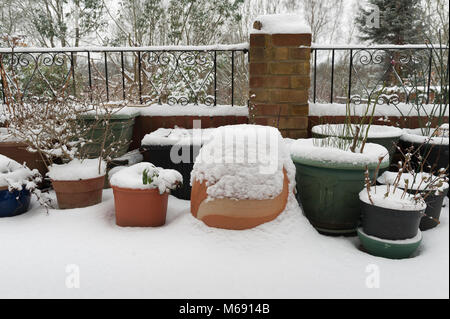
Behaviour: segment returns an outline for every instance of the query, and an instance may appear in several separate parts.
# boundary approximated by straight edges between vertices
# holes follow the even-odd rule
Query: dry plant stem
[[[374,184],[375,192],[376,195],[376,181],[378,177],[379,172],[381,165],[382,162],[386,155],[382,157],[381,156],[378,160],[378,163],[376,169],[374,173],[374,178],[372,184],[373,186]]]
[[[359,138],[360,128],[358,127],[356,127],[356,132],[353,138],[352,146],[350,148],[351,152],[354,153],[355,153],[356,147],[357,147],[357,143]]]
[[[366,188],[368,195],[369,201],[370,201],[373,206],[374,204],[374,203],[371,196],[371,180],[370,180],[368,167],[366,164],[365,176],[365,180]]]

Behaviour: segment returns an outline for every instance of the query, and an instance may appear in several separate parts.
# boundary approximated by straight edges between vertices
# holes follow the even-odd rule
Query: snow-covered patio
[[[392,260],[375,257],[358,250],[359,238],[329,237],[318,234],[301,212],[295,198],[291,195],[287,209],[274,221],[249,230],[235,231],[210,228],[189,214],[189,202],[170,197],[166,226],[158,228],[122,228],[115,225],[114,202],[111,190],[105,190],[102,204],[78,210],[50,210],[49,214],[34,201],[30,212],[21,216],[0,219],[0,298],[29,297],[87,298],[116,297],[157,298],[388,298],[449,298],[449,240],[448,197],[442,212],[441,225],[423,233],[423,242],[416,257],[404,260]],[[66,282],[79,272],[80,288],[68,288]],[[377,275],[379,275],[379,288],[377,288]]]

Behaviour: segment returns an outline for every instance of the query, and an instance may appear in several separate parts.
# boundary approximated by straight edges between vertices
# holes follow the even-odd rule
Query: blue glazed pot
[[[8,190],[4,190],[0,191],[0,217],[11,217],[19,215],[24,213],[28,210],[30,203],[31,198],[31,194],[28,190],[24,189],[21,191],[17,191],[9,192]]]

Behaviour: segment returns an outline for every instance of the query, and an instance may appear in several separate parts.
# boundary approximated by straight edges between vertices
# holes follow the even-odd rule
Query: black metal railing
[[[6,75],[6,81],[13,94],[19,94],[24,99],[36,96],[54,96],[63,93],[96,101],[105,102],[123,100],[143,104],[193,104],[216,105],[220,104],[235,105],[246,105],[248,92],[245,87],[237,92],[236,87],[240,87],[247,81],[246,76],[248,43],[234,45],[157,47],[118,48],[112,47],[69,48],[0,48],[0,56]],[[5,91],[2,80],[1,96],[5,100]]]
[[[401,102],[409,103],[416,99],[421,99],[421,103],[432,103],[440,94],[440,87],[443,82],[448,86],[448,79],[441,81],[440,77],[442,69],[448,70],[448,46],[414,45],[397,46],[391,45],[365,46],[352,45],[348,46],[330,46],[312,45],[312,52],[311,85],[310,98],[311,102],[332,103],[345,103],[349,98],[351,103],[358,104],[366,101],[379,95],[378,104],[391,104],[396,105]],[[384,86],[384,92],[379,93]],[[438,61],[444,64],[439,66]]]

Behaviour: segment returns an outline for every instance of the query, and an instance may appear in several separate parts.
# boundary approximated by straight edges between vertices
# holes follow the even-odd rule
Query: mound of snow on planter
[[[406,181],[408,181],[408,189],[413,190],[418,190],[423,191],[434,190],[437,192],[443,192],[444,190],[449,188],[449,184],[447,182],[443,182],[441,185],[437,185],[431,190],[429,184],[437,178],[436,176],[433,176],[428,173],[418,173],[413,176],[413,174],[407,173],[403,173],[400,178],[398,182],[398,188],[405,189],[406,185]],[[388,184],[393,185],[397,178],[398,174],[397,172],[391,172],[387,171],[382,174],[377,180],[379,183],[387,185]]]
[[[369,198],[369,192],[365,189],[360,192],[359,195],[360,200],[364,202],[369,205],[372,205],[388,209],[410,211],[418,211],[426,209],[426,204],[424,200],[420,199],[416,200],[412,194],[405,193],[402,189],[397,188],[394,192],[394,186],[382,185],[379,186],[372,186],[370,192],[370,199]]]
[[[262,27],[261,30],[252,29],[251,33],[272,34],[311,34],[311,29],[304,21],[303,17],[299,15],[287,14],[273,14],[271,15],[263,15],[259,16],[254,20],[261,22]]]
[[[99,177],[106,175],[106,162],[102,160],[100,166],[100,171],[99,168],[99,159],[86,159],[82,160],[78,159],[75,159],[66,164],[54,164],[49,167],[49,171],[46,175],[53,180],[58,181],[75,181],[82,180],[91,179]]]
[[[286,170],[290,185],[290,193],[295,185],[295,167],[292,161],[288,150],[278,129],[272,127],[253,125],[232,125],[218,128],[214,134],[210,142],[203,146],[195,162],[191,177],[191,184],[196,180],[200,182],[206,181],[208,199],[215,199],[224,198],[240,200],[249,199],[258,200],[271,199],[277,196],[282,192],[284,179],[283,168]]]
[[[175,127],[174,129],[161,128],[151,133],[146,135],[142,140],[141,145],[158,145],[162,146],[173,145],[202,145],[210,140],[216,128],[196,129],[188,129]]]
[[[34,172],[15,161],[1,154],[0,155],[0,189],[8,187],[11,187],[20,191],[25,185],[28,189],[36,185],[29,185],[30,181],[34,174]]]
[[[358,167],[366,165],[371,166],[377,165],[380,157],[384,157],[382,163],[383,164],[389,163],[389,156],[386,148],[378,144],[370,143],[366,143],[362,154],[358,147],[354,153],[350,151],[350,144],[344,149],[336,147],[328,146],[326,147],[321,144],[328,140],[330,145],[331,144],[339,139],[333,137],[320,139],[311,138],[309,139],[299,139],[291,144],[290,150],[292,157],[300,160],[313,161],[318,161],[325,164],[328,163],[350,165],[358,166]]]
[[[171,190],[183,182],[182,176],[177,170],[159,168],[150,163],[142,162],[126,168],[124,168],[112,175],[110,182],[111,185],[119,188],[140,189],[151,189],[158,188],[161,195],[162,194]],[[147,175],[152,178],[152,183],[143,184],[143,177],[144,171],[147,171]]]
[[[430,130],[430,135],[427,136],[423,134],[422,129],[418,128],[419,129],[403,129],[404,133],[401,137],[401,140],[407,142],[411,143],[422,144],[427,143],[425,144],[444,145],[449,145],[449,137],[441,136],[431,136],[431,134],[435,133],[433,129]]]
[[[371,125],[368,134],[368,138],[380,138],[399,137],[403,135],[403,130],[399,128],[391,126],[379,125]],[[324,124],[312,127],[312,133],[333,136],[346,136],[345,132],[347,125],[343,124]],[[360,136],[365,136],[367,129],[367,125],[352,125],[351,128],[354,133],[359,126],[361,130]]]

